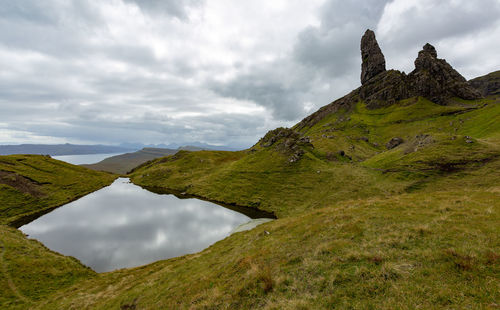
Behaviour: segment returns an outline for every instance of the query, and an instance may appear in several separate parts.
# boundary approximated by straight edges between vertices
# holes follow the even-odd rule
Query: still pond
[[[219,240],[223,239],[233,232],[253,227],[251,218],[266,218],[265,214],[246,212],[247,215],[210,202],[192,198],[183,200],[169,194],[156,194],[133,184],[126,178],[119,178],[111,185],[58,208],[51,212],[20,228],[26,234],[31,238],[37,239],[53,251],[75,257],[83,263],[98,272],[104,272],[122,268],[138,266],[160,260],[200,251]],[[267,219],[258,219],[252,222],[257,224],[267,221]]]

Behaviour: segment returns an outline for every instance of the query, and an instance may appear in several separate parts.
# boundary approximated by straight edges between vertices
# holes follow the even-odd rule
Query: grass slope
[[[85,168],[73,165],[44,156],[36,155],[11,155],[7,156],[0,156],[0,210],[0,223],[15,226],[20,226],[58,206],[62,205],[112,183],[116,176],[106,173],[93,171]]]
[[[11,226],[19,226],[63,204],[110,184],[116,177],[107,173],[97,172],[38,155],[11,155],[0,157],[0,304],[2,309],[24,309],[31,308],[35,303],[44,299],[49,294],[57,290],[71,285],[78,280],[92,278],[96,274],[73,258],[54,253],[35,240],[28,240],[24,234]]]
[[[397,195],[387,199],[377,198],[347,200],[318,209],[264,224],[251,231],[234,234],[200,253],[159,262],[143,267],[103,274],[56,293],[39,309],[134,309],[295,309],[392,309],[493,308],[500,297],[499,292],[499,208],[500,188],[496,186],[464,191],[456,184],[452,190]],[[498,172],[494,179],[500,180]]]

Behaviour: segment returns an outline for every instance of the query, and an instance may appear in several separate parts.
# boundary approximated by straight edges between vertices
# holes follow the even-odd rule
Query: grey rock
[[[408,75],[409,90],[409,96],[422,96],[438,104],[445,104],[447,99],[454,97],[471,100],[483,97],[480,92],[468,84],[463,76],[458,73],[454,68],[443,59],[438,59],[436,50],[433,46],[427,43],[419,53],[415,62],[415,70]]]
[[[368,29],[363,36],[361,40],[361,54],[362,60],[361,83],[363,84],[375,76],[385,71],[386,70],[385,63],[385,59],[376,39],[375,34],[372,30]]]
[[[395,137],[388,142],[387,141],[386,148],[389,150],[394,148],[398,146],[404,142],[403,138]]]

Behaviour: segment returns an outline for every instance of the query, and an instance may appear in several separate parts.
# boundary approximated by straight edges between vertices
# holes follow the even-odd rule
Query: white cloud
[[[498,69],[499,5],[498,0],[464,1],[409,1],[313,0],[241,1],[227,0],[215,1],[189,0],[170,2],[128,0],[94,1],[14,1],[0,0],[0,121],[3,125],[0,142],[45,142],[49,141],[106,143],[137,142],[151,143],[200,142],[249,146],[268,130],[278,126],[289,126],[319,107],[341,96],[359,85],[360,62],[359,40],[366,27],[375,29],[389,67],[410,71],[418,51],[427,40],[438,48],[439,55],[446,58],[469,78]]]
[[[500,47],[497,42],[500,32],[500,0],[482,0],[478,1],[454,0],[435,1],[431,0],[395,0],[385,6],[383,13],[377,26],[377,35],[385,54],[388,67],[409,71],[413,70],[413,61],[423,45],[428,42],[436,46],[439,58],[445,58],[460,72],[468,78],[486,74],[498,68],[499,64],[498,57],[500,53]]]

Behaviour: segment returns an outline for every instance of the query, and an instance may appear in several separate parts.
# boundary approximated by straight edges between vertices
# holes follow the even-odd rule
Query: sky
[[[388,67],[408,72],[414,69],[413,61],[426,41],[436,46],[439,58],[444,58],[467,79],[500,69],[500,0],[351,0],[251,0],[180,0],[176,1],[144,0],[15,0],[0,0],[0,144],[41,143],[113,144],[128,143],[160,144],[197,142],[243,148],[251,146],[269,130],[282,126],[289,127],[316,110],[360,86],[360,39],[367,28],[374,30]]]

